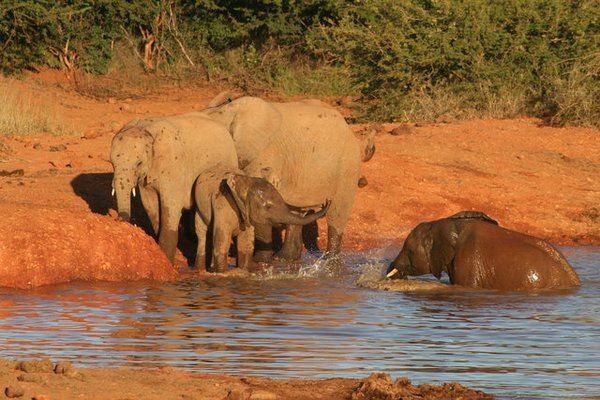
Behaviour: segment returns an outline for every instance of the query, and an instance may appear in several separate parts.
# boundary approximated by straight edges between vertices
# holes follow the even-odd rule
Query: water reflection
[[[439,293],[429,292],[395,293],[356,288],[352,282],[364,268],[385,265],[390,257],[385,251],[347,256],[347,272],[326,271],[312,259],[308,266],[280,274],[267,271],[261,279],[191,279],[168,285],[128,284],[73,284],[41,288],[27,292],[3,290],[0,294],[0,356],[17,358],[47,356],[75,361],[79,365],[157,366],[166,364],[185,369],[278,377],[300,377],[363,376],[374,371],[386,371],[395,376],[407,376],[417,383],[455,381],[509,398],[582,398],[600,396],[600,248],[562,248],[563,252],[574,265],[583,282],[581,289],[567,292],[536,294],[454,290]]]

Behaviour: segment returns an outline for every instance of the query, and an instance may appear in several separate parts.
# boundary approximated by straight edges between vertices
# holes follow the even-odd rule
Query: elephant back
[[[204,113],[225,126],[230,133],[234,141],[238,157],[240,167],[244,167],[257,158],[260,153],[266,148],[273,138],[280,130],[282,121],[282,117],[278,110],[270,103],[259,98],[246,96],[234,100],[217,107],[205,110]]]

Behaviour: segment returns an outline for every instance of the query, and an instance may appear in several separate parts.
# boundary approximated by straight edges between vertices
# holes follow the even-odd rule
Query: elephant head
[[[402,279],[409,276],[432,274],[439,279],[443,271],[447,272],[447,267],[454,257],[456,242],[458,235],[456,222],[460,220],[475,219],[497,225],[497,222],[482,212],[470,211],[464,211],[438,221],[421,223],[411,231],[406,239],[402,249],[396,258],[387,269],[387,278]]]
[[[242,226],[270,224],[269,225],[291,224],[298,225],[306,225],[324,216],[328,210],[330,201],[318,207],[317,211],[293,206],[286,203],[281,195],[272,184],[263,178],[250,177],[242,174],[229,174],[224,181],[226,186],[233,196],[241,218]]]
[[[144,130],[139,128],[134,127],[118,132],[112,140],[110,157],[114,172],[112,186],[117,199],[117,205],[119,218],[126,221],[130,221],[131,211],[131,192],[135,196],[135,189],[138,184],[143,184],[148,174],[152,158],[152,148],[153,138],[151,134]]]

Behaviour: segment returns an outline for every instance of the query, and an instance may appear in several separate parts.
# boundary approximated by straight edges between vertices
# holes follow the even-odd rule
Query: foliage
[[[557,102],[552,110],[552,94],[571,71],[572,66],[600,51],[600,5],[594,1],[532,0],[475,1],[429,0],[398,2],[391,0],[366,0],[353,2],[343,9],[340,21],[324,26],[319,35],[313,36],[313,47],[322,49],[323,55],[345,65],[353,65],[353,75],[368,105],[367,109],[375,118],[402,119],[407,106],[405,102],[416,96],[432,96],[441,90],[458,98],[456,110],[485,108],[488,103],[484,97],[490,95],[497,96],[513,87],[522,94],[525,87],[527,92],[520,107],[524,111],[545,115],[556,113],[561,106]],[[588,75],[588,83],[598,85],[598,72]]]
[[[464,118],[475,116],[509,117],[521,114],[537,115],[557,124],[575,123],[600,126],[600,3],[596,0],[249,0],[22,0],[0,3],[0,70],[9,73],[46,64],[53,67],[103,74],[126,53],[147,73],[183,76],[203,74],[208,79],[227,79],[245,89],[262,88],[289,94],[322,95],[360,95],[360,114],[361,119],[395,120],[432,120],[449,117]]]

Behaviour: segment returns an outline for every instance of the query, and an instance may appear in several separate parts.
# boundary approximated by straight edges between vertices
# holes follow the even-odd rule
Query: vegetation
[[[42,104],[39,99],[35,94],[28,91],[24,91],[9,81],[0,78],[0,111],[0,135],[10,134],[13,135],[22,135],[34,132],[57,132],[57,128],[53,122],[49,111],[48,104]],[[0,153],[3,149],[0,145]]]
[[[187,79],[200,75],[210,80],[225,79],[245,90],[271,90],[287,94],[351,96],[360,99],[356,115],[363,120],[434,120],[448,118],[538,116],[556,124],[600,125],[600,3],[596,0],[303,0],[21,0],[0,3],[0,70],[6,74],[43,65],[104,75],[120,70]]]

